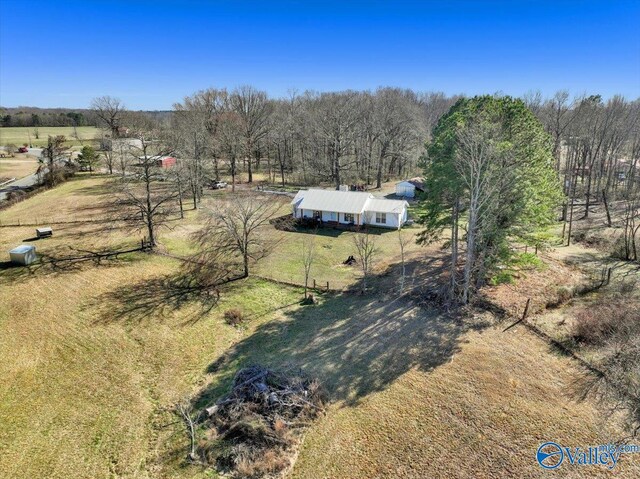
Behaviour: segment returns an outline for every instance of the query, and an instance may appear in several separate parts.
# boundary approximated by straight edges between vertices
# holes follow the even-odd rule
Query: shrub
[[[504,270],[499,272],[495,275],[490,278],[490,285],[496,286],[502,284],[510,284],[514,283],[514,275],[512,271]]]
[[[13,202],[17,202],[21,200],[26,196],[26,192],[22,190],[10,190],[6,195],[7,202],[8,201]]]
[[[559,286],[556,291],[557,295],[557,299],[558,303],[563,303],[569,300],[574,296],[574,292],[572,288],[571,287],[563,286]]]
[[[613,295],[597,302],[584,306],[575,313],[575,320],[572,331],[573,338],[578,342],[591,345],[601,345],[615,337],[626,336],[640,333],[640,301],[633,299],[625,298],[619,295]]]
[[[238,326],[242,324],[246,319],[242,311],[236,308],[228,310],[224,312],[224,317],[227,324],[234,326]]]

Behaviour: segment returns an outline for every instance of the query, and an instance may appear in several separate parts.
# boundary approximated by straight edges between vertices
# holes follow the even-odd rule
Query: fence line
[[[617,391],[617,393],[629,400],[636,401],[636,397],[632,395],[627,386],[606,374],[607,373],[583,357],[573,348],[557,340],[544,331],[538,326],[529,321],[527,316],[530,300],[528,297],[522,317],[502,331],[505,332],[519,324],[523,325],[527,330],[533,333],[552,347],[574,360],[591,373],[605,381],[607,385]],[[507,316],[515,319],[514,316],[507,313]]]
[[[330,282],[328,281],[319,282],[314,279],[312,284],[308,284],[307,287],[310,290],[314,290],[318,292],[325,292],[336,293],[345,292],[350,289],[347,287],[338,288],[330,286]],[[294,287],[303,288],[305,287],[303,283],[298,283],[291,280],[291,281],[282,280],[274,278],[256,274],[250,274],[250,276],[270,282],[284,285]]]
[[[19,219],[15,222],[4,222],[0,219],[0,227],[14,227],[37,226],[49,225],[72,224],[95,223],[103,223],[114,222],[114,219],[107,219],[103,218],[99,219],[94,218],[80,219],[67,219],[65,220],[49,218],[43,218],[41,219],[36,217],[35,220],[31,220],[23,221]]]
[[[58,263],[69,262],[79,262],[92,260],[99,262],[103,259],[107,259],[113,257],[117,257],[118,255],[141,251],[143,252],[151,250],[151,244],[145,239],[140,240],[140,246],[123,250],[110,251],[96,252],[79,250],[80,253],[86,253],[80,256],[72,256],[57,258],[50,257],[39,264],[51,264],[55,267]]]

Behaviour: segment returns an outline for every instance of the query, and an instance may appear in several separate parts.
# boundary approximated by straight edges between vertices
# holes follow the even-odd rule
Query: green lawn
[[[302,243],[311,240],[314,250],[314,260],[311,270],[311,282],[315,279],[320,286],[329,282],[331,288],[340,289],[350,286],[362,275],[358,265],[347,266],[342,263],[351,255],[357,258],[357,250],[354,244],[354,237],[357,233],[330,228],[320,228],[316,230],[300,230],[293,232],[283,232],[272,229],[268,233],[278,238],[277,248],[266,258],[259,263],[256,269],[257,274],[276,279],[301,284],[304,280],[304,273],[302,257]],[[398,230],[372,229],[372,233],[375,239],[376,251],[374,258],[374,271],[383,271],[391,264],[400,262]],[[419,230],[416,226],[402,229],[402,234],[411,239],[407,248],[407,258],[420,254],[428,254],[427,250],[415,244],[413,239]]]
[[[39,138],[36,138],[34,127],[0,127],[0,146],[8,145],[12,144],[18,146],[31,143],[34,147],[46,146],[48,135],[64,135],[67,139],[67,146],[78,146],[89,143],[93,140],[99,137],[99,129],[91,126],[77,127],[78,138],[74,138],[74,131],[73,127],[38,127],[38,134]]]

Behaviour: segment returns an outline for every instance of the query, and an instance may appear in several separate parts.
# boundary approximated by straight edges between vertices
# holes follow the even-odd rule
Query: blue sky
[[[619,92],[629,98],[640,97],[640,0],[632,1],[417,1],[309,1],[245,2],[192,0],[172,1],[64,1],[0,0],[0,106],[86,107],[94,96],[109,95],[121,98],[130,109],[167,109],[187,95],[204,88],[250,84],[281,97],[290,89],[311,90],[373,89],[385,85],[467,94],[503,92],[517,96],[534,89],[549,95],[559,88],[576,93],[600,93],[607,97]]]

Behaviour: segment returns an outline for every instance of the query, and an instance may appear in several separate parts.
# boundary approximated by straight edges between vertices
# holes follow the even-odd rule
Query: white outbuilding
[[[35,246],[31,245],[21,245],[9,251],[11,262],[18,264],[24,265],[28,265],[32,263],[37,259]]]
[[[424,182],[423,178],[417,177],[408,180],[404,180],[396,184],[395,195],[401,197],[414,198],[416,195],[416,191],[424,192]]]

